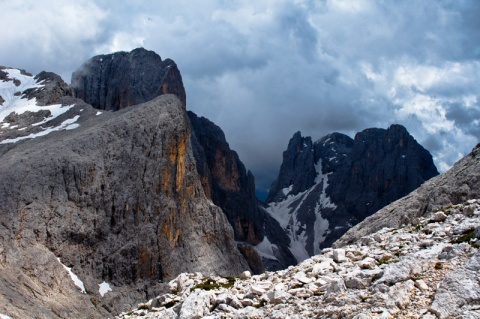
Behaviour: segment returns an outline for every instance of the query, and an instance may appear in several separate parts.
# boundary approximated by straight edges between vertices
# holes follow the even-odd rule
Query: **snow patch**
[[[266,210],[273,218],[277,220],[283,229],[285,229],[291,240],[289,249],[299,263],[300,262],[310,257],[306,249],[308,237],[305,229],[305,225],[298,221],[298,210],[302,205],[304,201],[315,188],[321,187],[321,192],[319,197],[316,201],[316,205],[314,213],[316,218],[314,226],[313,242],[314,246],[314,254],[319,252],[319,246],[325,239],[328,234],[329,228],[329,222],[321,216],[322,209],[327,208],[336,209],[337,206],[330,200],[325,191],[328,186],[328,174],[322,174],[322,160],[315,164],[315,169],[317,173],[315,180],[315,185],[303,192],[296,195],[288,195],[283,201],[270,203]],[[281,189],[286,196],[288,188]]]
[[[17,138],[11,139],[6,139],[0,142],[0,144],[16,143],[17,142],[26,139],[32,139],[38,137],[43,136],[55,131],[64,130],[62,129],[69,130],[79,127],[79,124],[73,122],[76,122],[80,116],[76,115],[74,118],[63,121],[59,126],[55,127],[49,127],[38,133],[34,133],[30,134],[27,136],[22,136]]]
[[[5,69],[3,70],[12,81],[0,81],[0,95],[5,101],[0,107],[0,121],[3,121],[10,113],[15,111],[16,113],[21,114],[26,111],[30,111],[35,112],[39,110],[31,110],[39,107],[36,104],[36,99],[27,100],[20,98],[22,94],[18,95],[18,93],[23,93],[24,90],[38,88],[43,86],[42,84],[38,84],[33,77],[21,74],[20,70],[14,69]],[[18,88],[13,80],[13,79],[20,81]]]
[[[254,248],[260,256],[268,259],[279,260],[275,257],[274,253],[274,249],[278,250],[278,246],[275,245],[270,242],[267,236],[264,236],[264,237],[263,241],[255,246],[254,247]]]
[[[43,88],[44,84],[44,81],[38,83],[33,76],[24,75],[17,69],[5,69],[3,70],[12,81],[0,81],[0,95],[5,101],[0,107],[0,122],[3,122],[7,116],[13,112],[20,115],[28,111],[34,113],[45,110],[50,111],[51,115],[48,117],[37,123],[31,124],[34,126],[39,126],[57,117],[71,109],[75,105],[63,106],[60,104],[56,104],[44,106],[38,106],[35,98],[30,99],[22,98],[23,92],[28,89],[34,89]],[[71,122],[64,121],[58,128],[48,128],[41,132],[27,136],[14,139],[5,140],[0,143],[4,144],[9,143],[14,143],[20,140],[42,136],[54,131],[64,129],[71,129],[79,126],[68,126],[72,123],[75,122],[77,118]],[[11,123],[3,123],[1,128],[8,128]],[[17,80],[18,87],[13,80]],[[18,126],[12,126],[11,130]]]
[[[287,196],[288,196],[288,194],[292,191],[293,185],[292,183],[292,185],[288,186],[290,187],[284,188],[281,190],[284,195]]]
[[[112,290],[109,284],[104,281],[100,284],[99,285],[99,292],[102,297],[107,293]]]
[[[97,116],[102,114],[103,113],[99,111],[98,110],[96,114]]]
[[[57,258],[57,259],[62,266],[66,269],[74,283],[81,291],[81,293],[86,293],[86,291],[83,282],[79,279],[77,275],[72,272],[70,268],[66,266],[61,262],[60,258]]]
[[[0,314],[0,319],[12,319],[10,316],[2,314]]]

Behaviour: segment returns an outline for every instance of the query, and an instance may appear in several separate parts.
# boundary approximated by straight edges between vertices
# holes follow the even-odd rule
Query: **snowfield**
[[[60,125],[53,127],[43,127],[42,125],[56,118],[71,109],[74,105],[63,106],[60,104],[55,104],[44,106],[37,105],[36,98],[27,99],[23,97],[25,91],[31,89],[43,89],[45,85],[35,80],[33,76],[22,74],[19,69],[6,69],[1,70],[6,73],[9,80],[4,80],[0,81],[0,95],[4,102],[0,104],[0,129],[9,130],[17,129],[19,131],[23,131],[30,127],[39,126],[43,131],[9,139],[4,139],[0,144],[15,143],[22,140],[31,139],[49,134],[54,131],[76,129],[79,125],[77,122],[80,116],[75,116],[74,118],[63,121]],[[34,113],[47,110],[50,112],[50,115],[41,121],[19,129],[18,125],[12,125],[4,120],[13,112],[19,115],[21,115],[28,111]],[[0,131],[0,139],[3,134]]]

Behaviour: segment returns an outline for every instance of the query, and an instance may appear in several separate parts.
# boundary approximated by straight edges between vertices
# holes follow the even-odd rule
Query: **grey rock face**
[[[41,313],[40,317],[63,318],[64,313],[51,313],[44,309],[64,308],[76,313],[69,303],[78,298],[86,302],[85,309],[95,308],[102,313],[118,311],[134,304],[157,289],[159,280],[171,278],[185,271],[236,275],[249,268],[233,241],[233,232],[221,210],[206,198],[196,169],[190,141],[190,125],[181,101],[171,95],[163,95],[149,102],[114,113],[105,112],[98,116],[92,115],[73,130],[57,132],[31,140],[22,141],[3,151],[0,164],[0,246],[3,252],[0,259],[2,272],[17,275],[9,277],[8,293],[2,295],[0,311],[26,308],[21,299],[7,297],[19,293],[15,287],[30,287],[29,304]],[[46,269],[43,264],[59,264],[55,257],[59,257],[84,283],[88,297],[84,296],[70,281],[68,287],[52,279],[60,276],[61,266]],[[43,254],[47,260],[37,268],[24,258],[31,246],[38,247],[32,254]],[[102,297],[97,290],[104,280],[113,290]]]
[[[42,71],[33,78],[38,82],[44,85],[40,88],[27,90],[23,93],[27,99],[36,98],[36,99],[38,105],[47,105],[59,103],[59,101],[62,97],[69,96],[73,95],[71,90],[68,86],[63,80],[60,76],[52,72],[48,72]]]
[[[99,55],[92,58],[73,73],[71,84],[75,97],[79,98],[90,104],[95,108],[109,110],[117,110],[148,101],[159,95],[169,93],[177,95],[185,108],[186,104],[186,95],[182,80],[181,75],[175,62],[169,59],[162,61],[161,57],[153,51],[149,51],[142,48],[138,48],[130,52],[118,52],[106,55]]]
[[[342,236],[334,245],[339,246],[354,242],[360,238],[384,227],[399,227],[404,224],[416,223],[418,218],[427,212],[445,206],[458,204],[468,200],[480,197],[480,166],[479,162],[480,154],[480,144],[473,149],[471,153],[460,160],[449,170],[443,174],[433,178],[426,182],[413,192],[383,208],[376,213],[355,226]]]
[[[313,143],[309,137],[304,137],[298,132],[293,136],[283,156],[283,160],[278,179],[272,185],[267,203],[270,215],[280,221],[294,243],[291,248],[299,261],[317,253],[323,248],[328,247],[351,227],[389,203],[407,194],[430,178],[438,174],[431,156],[402,126],[393,125],[387,129],[368,129],[357,134],[354,140],[340,133],[332,133]]]
[[[316,176],[315,166],[315,161],[312,141],[310,137],[302,137],[300,132],[296,132],[290,140],[287,149],[283,154],[283,159],[278,178],[272,185],[266,202],[279,201],[285,198],[285,194],[280,190],[291,187],[290,194],[295,195],[312,187]]]
[[[433,162],[432,157],[406,130],[402,125],[392,125],[387,130],[379,129],[368,129],[356,135],[351,153],[347,160],[329,180],[329,188],[327,192],[331,197],[332,201],[338,204],[338,210],[344,214],[351,214],[353,219],[351,224],[355,224],[397,199],[408,194],[427,180],[439,174]]]
[[[480,303],[480,282],[479,278],[480,266],[480,253],[477,252],[466,264],[449,273],[441,283],[435,295],[435,299],[430,309],[439,318],[451,318],[459,316],[467,311],[464,306],[477,305]]]
[[[255,197],[255,189],[254,178],[250,171],[247,172],[244,165],[240,160],[236,152],[231,150],[220,127],[203,117],[198,117],[194,112],[187,112],[190,119],[194,133],[192,139],[193,153],[195,157],[197,168],[201,176],[203,187],[208,197],[223,210],[234,230],[235,237],[237,241],[252,245],[256,245],[262,242],[266,235],[278,248],[277,255],[282,265],[267,264],[267,269],[273,269],[290,265],[295,263],[295,259],[288,249],[289,239],[277,221],[269,216]],[[262,272],[264,267],[258,264],[258,256],[254,256],[255,251],[246,248],[245,244],[241,244],[241,250],[249,261],[252,268],[256,273]]]
[[[71,98],[71,92],[66,83],[56,74],[43,71],[34,77],[23,70],[8,68],[2,68],[0,76],[0,81],[3,82],[5,98],[2,103],[3,109],[0,113],[0,154],[13,147],[16,142],[23,139],[30,139],[57,131],[65,130],[71,124],[82,121],[93,113],[92,107],[80,100]],[[81,114],[85,115],[80,119]],[[22,105],[20,109],[16,107]]]

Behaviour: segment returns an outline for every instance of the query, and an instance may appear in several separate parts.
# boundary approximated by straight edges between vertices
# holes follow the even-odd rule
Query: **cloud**
[[[93,2],[84,0],[73,2],[67,2],[59,0],[50,0],[48,1],[0,1],[0,9],[2,16],[0,22],[2,50],[0,54],[0,63],[14,67],[24,68],[33,73],[38,73],[43,70],[54,71],[69,79],[70,72],[78,66],[78,62],[91,53],[91,49],[101,40],[102,29],[101,22],[107,17],[107,13],[102,10]]]
[[[187,108],[213,121],[223,129],[231,146],[255,175],[259,188],[267,189],[279,170],[282,153],[293,133],[299,130],[315,140],[333,131],[338,131],[350,135],[369,127],[387,127],[394,123],[403,124],[417,140],[432,152],[437,166],[443,171],[468,152],[480,139],[479,119],[480,107],[480,3],[475,0],[453,1],[298,0],[234,1],[207,0],[198,5],[186,0],[170,2],[87,0],[73,3],[51,0],[47,1],[0,1],[2,20],[0,64],[22,67],[34,73],[44,69],[57,72],[68,81],[72,72],[91,56],[120,50],[127,51],[139,46],[155,51],[164,58],[172,58],[179,65],[187,92]]]

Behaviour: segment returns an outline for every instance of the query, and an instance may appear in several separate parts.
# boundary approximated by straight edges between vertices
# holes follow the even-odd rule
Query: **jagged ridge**
[[[317,253],[324,247],[328,247],[351,227],[384,206],[405,195],[433,176],[438,174],[430,153],[417,143],[413,137],[401,125],[393,125],[386,129],[367,129],[357,134],[354,140],[340,133],[332,133],[313,143],[310,137],[302,137],[300,132],[295,133],[283,155],[283,159],[278,178],[272,185],[267,202],[270,215],[279,221],[291,239],[290,249],[299,262]]]

